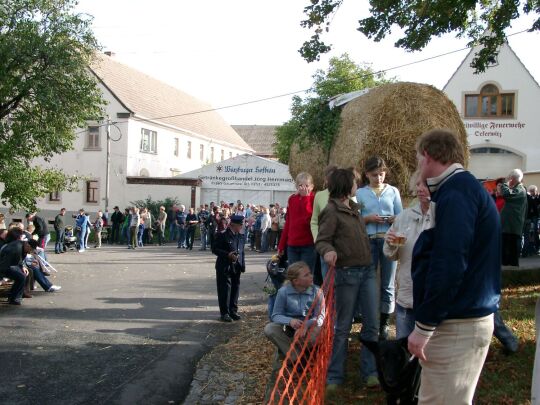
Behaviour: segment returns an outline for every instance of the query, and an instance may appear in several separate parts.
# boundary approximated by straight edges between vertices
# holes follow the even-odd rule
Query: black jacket
[[[23,242],[20,240],[16,240],[11,242],[10,242],[3,246],[0,252],[0,273],[2,273],[10,267],[13,266],[20,266],[25,255],[23,252]]]
[[[45,235],[49,234],[48,228],[46,222],[43,218],[36,216],[35,215],[32,221],[35,227],[35,229],[34,233],[38,235],[42,239]]]
[[[244,239],[243,235],[233,233],[229,227],[222,233],[218,233],[212,248],[212,252],[217,256],[215,267],[218,271],[233,272],[238,271],[245,272]],[[239,253],[238,259],[234,264],[228,257],[229,253],[236,251]]]
[[[111,216],[111,220],[112,224],[119,225],[121,225],[125,219],[123,214],[119,211],[114,211]]]

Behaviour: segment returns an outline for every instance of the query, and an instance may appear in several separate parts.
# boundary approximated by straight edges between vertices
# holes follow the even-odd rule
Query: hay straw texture
[[[397,187],[406,196],[409,190],[409,181],[417,166],[415,144],[418,137],[431,129],[442,128],[450,129],[457,134],[468,158],[468,148],[466,132],[456,107],[443,92],[429,85],[403,82],[384,85],[371,90],[366,94],[344,105],[341,115],[341,126],[330,153],[329,162],[342,167],[356,166],[361,172],[365,159],[377,155],[383,157],[389,169],[387,177],[389,182]]]
[[[289,171],[294,180],[299,172],[307,172],[313,176],[315,188],[321,190],[324,183],[324,169],[326,168],[328,160],[328,153],[325,152],[322,147],[318,145],[314,145],[305,149],[301,149],[297,144],[292,144],[289,162]]]
[[[411,175],[416,169],[416,157],[415,144],[418,137],[431,129],[442,128],[450,129],[457,134],[468,158],[468,148],[466,132],[456,107],[443,92],[429,85],[414,83],[402,82],[383,85],[375,88],[364,95],[351,101],[342,107],[340,128],[327,159],[323,149],[317,146],[306,150],[301,150],[297,147],[292,147],[289,167],[293,178],[299,171],[307,171],[313,175],[316,189],[322,189],[324,168],[330,163],[345,168],[354,166],[361,172],[365,160],[376,155],[380,156],[385,160],[388,167],[387,181],[397,187],[406,197],[409,193],[409,183]]]

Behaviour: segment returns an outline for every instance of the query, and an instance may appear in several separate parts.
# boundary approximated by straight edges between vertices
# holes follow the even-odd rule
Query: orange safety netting
[[[294,337],[289,350],[277,375],[275,383],[267,404],[324,404],[327,371],[332,352],[334,333],[335,310],[334,289],[334,268],[330,268],[321,288],[322,293],[317,296],[311,306],[304,320],[318,318],[323,321],[320,327],[316,321],[311,323],[305,334],[295,333]]]

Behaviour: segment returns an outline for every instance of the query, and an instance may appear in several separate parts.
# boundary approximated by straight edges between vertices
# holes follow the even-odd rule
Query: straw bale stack
[[[415,144],[418,137],[426,131],[437,128],[447,128],[456,133],[461,141],[467,157],[468,156],[467,135],[456,107],[443,92],[429,85],[403,82],[384,85],[374,88],[366,94],[351,101],[344,106],[341,115],[341,125],[329,155],[329,162],[344,168],[352,166],[362,169],[365,160],[372,156],[378,155],[384,158],[389,168],[388,181],[397,187],[403,194],[407,195],[411,175],[416,169],[416,159]]]
[[[289,171],[294,180],[299,172],[306,172],[312,175],[316,189],[322,189],[324,182],[324,169],[326,168],[328,160],[328,154],[320,145],[313,145],[306,148],[302,148],[297,144],[292,144],[289,161]]]

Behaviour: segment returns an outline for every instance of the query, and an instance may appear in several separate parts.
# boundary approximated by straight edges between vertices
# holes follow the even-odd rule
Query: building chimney
[[[115,53],[111,51],[105,51],[104,54],[112,58],[115,57]]]

